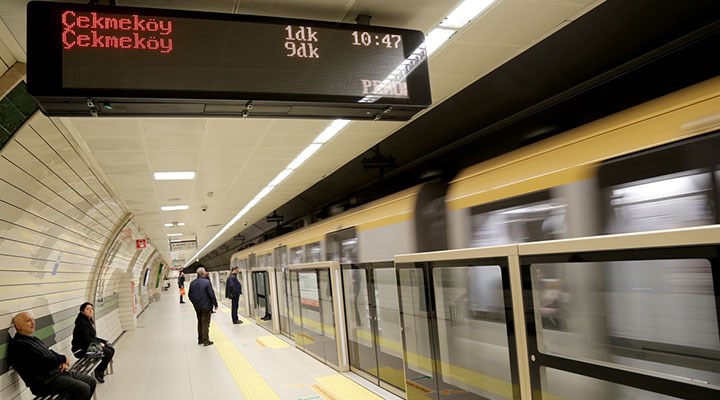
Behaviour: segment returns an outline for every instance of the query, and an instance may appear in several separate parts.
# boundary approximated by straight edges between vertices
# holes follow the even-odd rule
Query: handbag
[[[100,358],[104,357],[104,352],[102,347],[99,343],[95,342],[92,342],[88,347],[85,353],[85,357],[90,358]]]
[[[185,288],[183,287],[184,288],[180,288],[180,294],[181,296],[185,296],[186,294]]]

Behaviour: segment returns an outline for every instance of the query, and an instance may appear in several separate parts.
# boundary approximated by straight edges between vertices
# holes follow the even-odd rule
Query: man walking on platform
[[[209,278],[209,274],[203,266],[196,269],[197,278],[190,283],[188,297],[192,303],[195,309],[197,318],[198,344],[209,346],[215,344],[209,338],[209,327],[213,310],[218,308],[218,305],[212,284]]]
[[[242,292],[242,287],[240,283],[237,278],[239,268],[236,266],[231,268],[231,274],[226,283],[226,297],[231,298],[231,317],[234,324],[242,324],[242,321],[238,318],[239,297]]]

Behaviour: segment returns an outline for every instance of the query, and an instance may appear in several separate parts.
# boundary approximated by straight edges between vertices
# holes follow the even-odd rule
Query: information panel
[[[430,104],[429,80],[423,33],[418,31],[361,25],[228,14],[41,2],[31,2],[28,6],[28,90],[42,101],[42,97],[67,98],[221,100],[234,100],[299,104],[382,106],[387,114],[395,106],[423,109]],[[96,107],[96,112],[109,112],[112,106],[106,107]]]

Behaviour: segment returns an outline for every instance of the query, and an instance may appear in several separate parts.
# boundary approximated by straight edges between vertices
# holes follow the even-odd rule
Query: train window
[[[607,189],[609,196],[609,207],[606,219],[606,229],[608,233],[622,233],[687,227],[713,224],[715,219],[713,212],[713,189],[712,176],[707,170],[694,170],[681,173],[673,174],[611,186]]]
[[[281,246],[274,249],[272,255],[273,264],[274,266],[283,270],[287,268],[288,264],[288,252],[286,246]]]
[[[297,264],[304,263],[306,262],[304,249],[303,246],[299,246],[295,247],[290,248],[290,263],[293,264]]]
[[[540,353],[586,360],[604,365],[612,364],[656,374],[672,375],[695,382],[716,385],[720,384],[720,339],[714,277],[710,260],[701,258],[654,259],[651,255],[641,259],[618,259],[620,254],[601,262],[584,262],[578,257],[569,256],[570,261],[559,263],[534,263],[530,265],[534,319],[537,333],[537,346]],[[613,395],[599,398],[620,398]]]
[[[320,242],[313,242],[305,245],[305,256],[306,262],[318,262],[322,261],[322,257],[321,246]]]
[[[258,267],[272,267],[273,265],[273,258],[272,253],[268,253],[266,254],[260,255],[257,257],[258,261]]]
[[[358,240],[355,228],[350,228],[339,231],[330,233],[326,235],[327,255],[327,260],[342,263],[354,263],[358,262]]]
[[[717,156],[720,152],[720,132],[715,132],[612,159],[603,162],[598,171],[598,181],[603,194],[603,216],[605,233],[623,233],[704,225],[719,223],[718,200],[720,196],[717,183],[713,182],[712,170],[717,170]]]
[[[565,218],[567,210],[567,202],[563,199],[551,198],[549,190],[515,198],[473,208],[471,212],[472,216],[471,228],[472,232],[471,247],[477,247],[558,239],[564,237],[565,231]]]

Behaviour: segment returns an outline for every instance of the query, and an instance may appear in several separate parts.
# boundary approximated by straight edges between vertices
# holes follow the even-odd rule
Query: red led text
[[[122,17],[112,16],[104,16],[95,12],[85,13],[65,10],[62,14],[62,22],[63,30],[62,34],[63,50],[69,50],[75,48],[113,48],[155,51],[166,54],[173,52],[173,40],[170,36],[173,32],[172,20],[166,20],[136,15]]]

